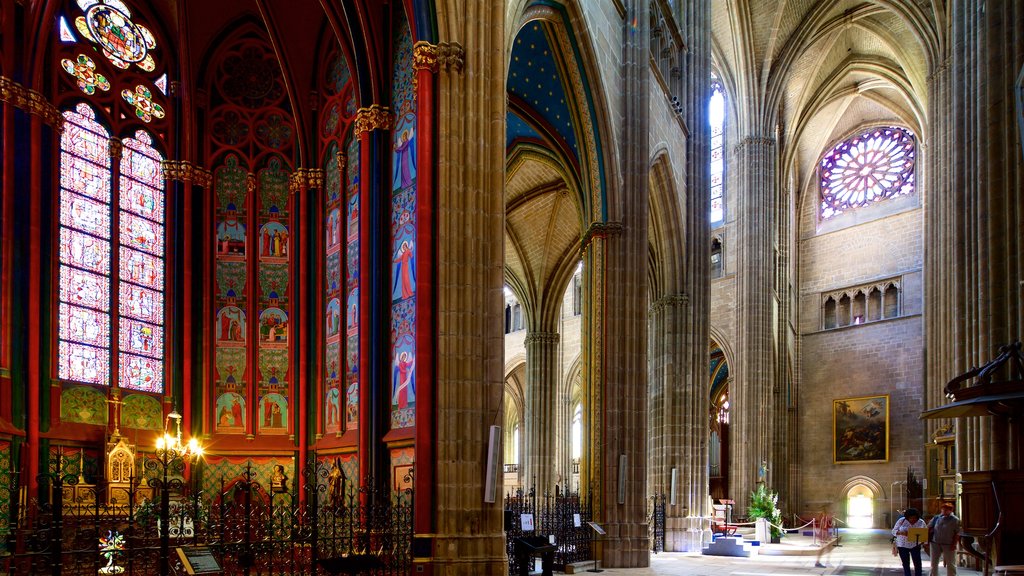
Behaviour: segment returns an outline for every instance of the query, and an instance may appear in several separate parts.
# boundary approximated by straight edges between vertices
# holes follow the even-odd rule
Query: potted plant
[[[769,522],[770,535],[772,543],[778,543],[783,533],[781,528],[782,522],[782,511],[777,507],[778,499],[778,494],[768,490],[764,484],[760,483],[755,490],[751,493],[750,504],[748,508],[748,516],[753,519],[763,518]]]

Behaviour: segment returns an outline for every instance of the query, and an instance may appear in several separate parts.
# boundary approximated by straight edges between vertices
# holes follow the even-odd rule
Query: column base
[[[711,536],[710,530],[706,529],[704,519],[699,517],[666,518],[666,541],[665,550],[673,552],[701,552],[705,543],[710,542]]]
[[[437,534],[433,536],[432,549],[433,556],[426,558],[414,558],[413,563],[413,576],[436,576],[508,576],[508,559],[506,553],[504,531],[490,534]]]
[[[649,524],[645,523],[631,523],[609,524],[603,525],[607,532],[607,536],[602,536],[599,542],[600,557],[601,565],[610,568],[626,568],[649,567],[650,563],[651,545],[649,533]]]

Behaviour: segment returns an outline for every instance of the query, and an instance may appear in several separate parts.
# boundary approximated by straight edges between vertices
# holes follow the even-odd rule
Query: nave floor
[[[840,541],[841,545],[823,553],[821,560],[825,565],[824,569],[815,567],[816,555],[788,556],[771,556],[763,555],[753,559],[707,556],[684,553],[662,553],[652,556],[650,568],[618,569],[606,568],[600,576],[747,576],[770,575],[779,576],[826,575],[849,576],[902,576],[902,568],[899,559],[891,554],[890,533],[884,530],[849,530],[842,533]],[[979,576],[981,572],[966,568],[958,567],[957,576]],[[930,559],[923,555],[923,574],[928,576],[930,568]],[[940,567],[939,574],[945,576],[945,567]]]

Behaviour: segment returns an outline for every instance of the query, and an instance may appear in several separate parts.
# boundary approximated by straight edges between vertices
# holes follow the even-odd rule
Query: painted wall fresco
[[[122,398],[120,417],[122,427],[158,431],[163,430],[163,413],[160,401],[154,397],[141,394],[129,394]]]
[[[106,395],[98,390],[87,386],[77,386],[64,389],[61,395],[60,408],[61,421],[86,424],[101,425],[106,425],[108,421],[108,408]]]
[[[202,469],[202,490],[216,501],[220,501],[222,486],[225,487],[226,498],[235,498],[233,486],[236,482],[244,477],[247,466],[251,465],[253,473],[253,480],[258,483],[263,495],[269,494],[275,466],[281,465],[288,479],[285,485],[287,493],[275,495],[275,503],[289,501],[297,486],[294,470],[295,462],[293,457],[277,457],[277,456],[253,458],[244,457],[206,456]]]
[[[294,431],[293,412],[291,275],[293,246],[290,181],[295,129],[280,70],[267,41],[250,35],[227,41],[212,58],[209,82],[210,106],[207,136],[218,157],[210,161],[214,168],[215,256],[215,300],[213,368],[212,421],[216,433],[285,436]]]
[[[215,368],[214,429],[221,433],[244,433],[246,429],[246,398],[248,391],[246,344],[249,332],[247,312],[249,299],[246,284],[248,265],[246,258],[247,249],[248,193],[247,170],[241,165],[238,157],[231,153],[214,172],[216,228],[216,314],[214,330],[215,343]]]
[[[323,334],[324,342],[323,431],[337,435],[358,428],[358,410],[349,410],[348,403],[353,400],[358,404],[358,384],[359,306],[358,302],[359,244],[359,142],[353,135],[351,126],[356,112],[354,88],[349,67],[344,55],[336,51],[329,58],[322,85],[325,101],[321,131],[324,150],[322,161],[325,175],[323,196],[324,244]]]
[[[258,267],[259,295],[258,301],[259,329],[258,367],[260,375],[257,392],[258,431],[264,434],[282,435],[291,433],[291,420],[288,416],[290,409],[289,400],[291,396],[289,351],[290,307],[288,284],[290,273],[290,249],[289,173],[280,157],[271,156],[266,165],[259,173],[257,179],[260,230]],[[282,136],[267,142],[284,141]]]
[[[391,337],[391,374],[390,379],[391,425],[393,429],[415,426],[416,360],[415,338],[416,334],[415,304],[416,300],[416,190],[416,98],[412,60],[412,40],[410,28],[402,10],[396,10],[399,16],[395,26],[393,76],[393,94],[392,109],[394,113],[391,191],[391,312],[392,316]]]

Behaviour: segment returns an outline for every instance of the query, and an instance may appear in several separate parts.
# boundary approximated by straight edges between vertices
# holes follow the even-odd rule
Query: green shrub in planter
[[[782,526],[782,511],[777,507],[778,499],[778,494],[768,490],[764,484],[759,484],[757,488],[751,493],[750,504],[748,508],[748,515],[750,519],[764,518],[771,524],[770,529],[770,533],[772,540],[777,540],[783,535],[783,531],[776,526]]]

